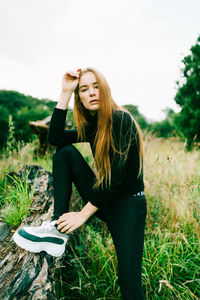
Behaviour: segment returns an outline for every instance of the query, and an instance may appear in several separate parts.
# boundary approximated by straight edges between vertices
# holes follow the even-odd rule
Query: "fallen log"
[[[35,300],[42,299],[56,299],[55,282],[55,273],[56,269],[61,267],[61,258],[56,258],[49,255],[45,252],[38,253],[36,254],[25,251],[17,246],[12,239],[14,231],[13,229],[10,234],[0,245],[0,299],[4,300],[21,299]],[[50,220],[53,212],[53,190],[52,177],[51,173],[38,166],[26,166],[18,173],[13,172],[9,175],[15,175],[25,179],[28,172],[28,179],[31,189],[33,189],[33,200],[28,214],[24,219],[21,226],[29,225],[32,226],[38,226],[44,221]],[[65,253],[62,257],[66,256],[67,249]]]
[[[30,129],[31,127],[32,132],[38,136],[38,145],[36,151],[35,151],[37,155],[44,155],[49,147],[50,150],[52,147],[48,142],[47,138],[48,130],[50,122],[51,116],[49,116],[43,120],[35,121],[30,121],[29,123]],[[72,125],[71,122],[67,121],[66,124],[65,128],[67,129],[71,129]]]

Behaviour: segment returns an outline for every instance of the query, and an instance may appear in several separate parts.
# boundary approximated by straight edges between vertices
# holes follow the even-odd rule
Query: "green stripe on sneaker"
[[[22,228],[18,230],[18,234],[22,237],[28,240],[35,242],[48,242],[56,244],[64,244],[64,240],[60,238],[48,236],[46,237],[41,237],[34,235],[30,234],[27,232]]]

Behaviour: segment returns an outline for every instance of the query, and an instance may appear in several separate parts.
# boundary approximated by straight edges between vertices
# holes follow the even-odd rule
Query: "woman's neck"
[[[97,114],[99,112],[97,111],[89,111],[89,113],[93,116]]]

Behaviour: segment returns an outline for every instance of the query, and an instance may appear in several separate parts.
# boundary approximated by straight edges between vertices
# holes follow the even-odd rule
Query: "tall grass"
[[[27,165],[37,164],[49,171],[53,170],[52,169],[52,151],[47,151],[45,155],[43,157],[34,155],[34,151],[38,144],[38,140],[34,140],[33,142],[25,145],[24,144],[19,142],[15,144],[15,149],[9,150],[10,154],[9,156],[7,155],[8,151],[7,149],[2,153],[0,155],[0,180],[3,180],[8,173],[13,171],[18,172],[24,165],[29,164]]]
[[[185,152],[185,145],[179,142],[175,139],[161,140],[163,139],[153,138],[150,135],[145,138],[145,177],[146,193],[148,204],[148,212],[146,228],[146,238],[144,250],[143,273],[143,280],[146,291],[146,295],[147,299],[199,299],[200,295],[199,290],[200,281],[199,232],[200,175],[200,153],[197,149],[190,152]]]
[[[20,225],[23,219],[28,213],[33,197],[33,193],[34,192],[29,189],[28,178],[28,173],[25,178],[21,179],[14,175],[15,176],[9,176],[4,180],[4,185],[0,185],[0,190],[1,192],[0,197],[1,217],[7,224],[16,228]],[[11,184],[7,183],[7,178],[13,183]]]
[[[65,266],[65,271],[61,270],[62,274],[60,282],[56,282],[57,286],[59,288],[62,281],[63,287],[56,290],[59,291],[58,298],[62,299],[63,296],[69,299],[108,299],[108,295],[110,295],[110,299],[116,299],[116,296],[120,297],[120,293],[117,274],[116,265],[117,264],[116,255],[110,234],[107,232],[106,237],[103,237],[103,232],[99,230],[94,229],[92,225],[86,225],[84,230],[80,230],[79,240],[72,238],[71,242],[68,246],[68,258],[70,262],[62,264]]]
[[[198,229],[199,220],[200,178],[200,153],[197,149],[190,152],[185,152],[185,145],[173,139],[169,140],[153,139],[148,136],[145,142],[145,173],[146,195],[149,200],[150,212],[149,217],[154,219],[152,221],[149,219],[149,226],[153,225],[153,221],[160,220],[160,225],[163,229],[166,225],[171,231],[179,231],[179,226],[183,226],[184,229],[192,227],[196,234],[199,234]]]
[[[145,190],[148,208],[148,212],[146,221],[145,240],[143,258],[142,280],[146,299],[200,299],[200,293],[198,287],[200,286],[199,227],[200,171],[200,152],[196,149],[186,153],[185,145],[174,138],[166,140],[154,137],[149,134],[145,138],[144,142],[145,158],[144,176],[145,182]],[[57,292],[57,299],[121,299],[117,275],[117,261],[114,246],[109,231],[104,223],[92,216],[85,225],[78,229],[79,235],[71,235],[70,241],[67,246],[68,260],[63,262],[63,268],[57,270],[56,282]],[[0,180],[3,187],[6,171],[14,169],[19,169],[26,163],[32,163],[39,164],[50,171],[52,166],[52,153],[48,153],[43,159],[33,158],[34,142],[22,148],[12,161],[10,157],[0,162],[1,169]],[[77,144],[76,147],[81,151],[88,163],[92,165],[91,151],[87,144]],[[72,210],[79,210],[83,204],[79,197],[78,206],[72,203]]]

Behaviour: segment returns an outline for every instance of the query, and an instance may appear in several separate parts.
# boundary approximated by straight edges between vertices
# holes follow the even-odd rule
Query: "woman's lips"
[[[90,102],[91,104],[95,104],[98,103],[98,100],[91,100]]]

